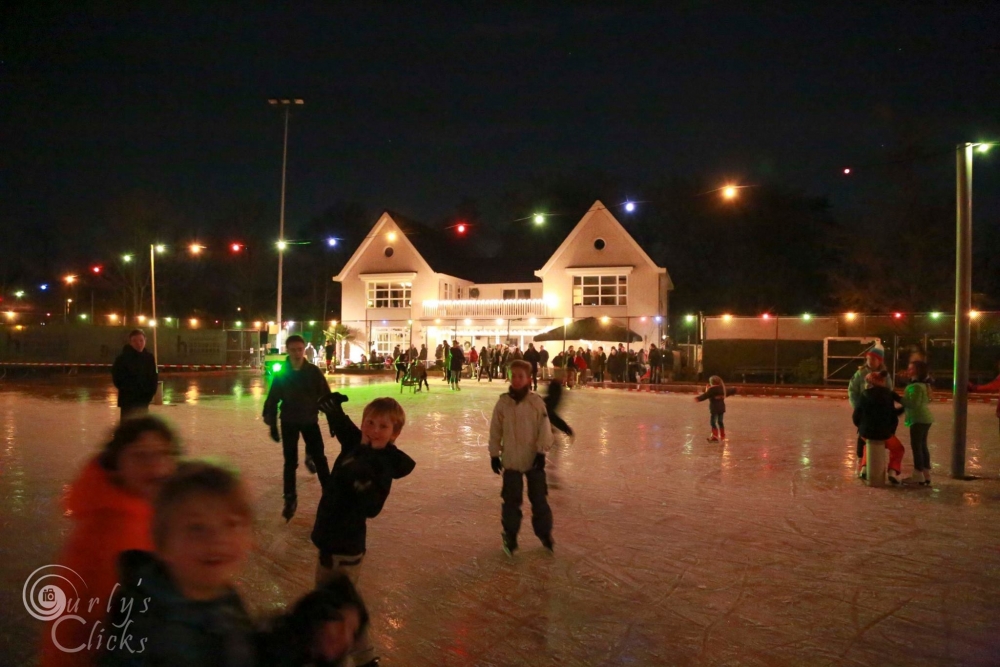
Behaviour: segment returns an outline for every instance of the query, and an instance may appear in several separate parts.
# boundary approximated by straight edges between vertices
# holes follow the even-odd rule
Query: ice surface
[[[527,505],[519,552],[510,560],[500,550],[499,478],[492,474],[486,450],[489,414],[502,386],[464,382],[458,394],[432,376],[430,393],[400,395],[398,385],[354,382],[347,411],[356,417],[367,400],[384,393],[401,398],[409,419],[398,444],[418,461],[414,474],[396,483],[382,515],[372,522],[361,589],[374,614],[373,635],[385,665],[960,665],[1000,663],[1000,501],[998,427],[993,405],[969,405],[969,472],[983,477],[970,483],[948,480],[950,405],[935,403],[930,442],[936,476],[934,488],[869,489],[853,478],[854,431],[846,401],[819,399],[729,398],[726,444],[705,443],[709,409],[686,396],[588,389],[568,393],[563,414],[578,432],[574,443],[559,442],[548,463],[556,555],[546,553],[531,533]],[[63,379],[4,387],[0,397],[3,443],[0,451],[2,652],[4,664],[30,663],[41,624],[23,612],[20,589],[29,571],[51,562],[69,523],[59,515],[58,496],[117,420],[112,395],[103,379]],[[169,377],[168,396],[176,404],[153,409],[177,425],[189,453],[228,458],[239,465],[252,488],[257,514],[257,548],[243,582],[246,600],[259,613],[279,609],[310,588],[317,556],[308,538],[320,488],[300,467],[298,516],[287,526],[281,518],[281,454],[261,422],[262,387],[251,375]],[[337,452],[336,442],[326,437],[328,452]]]

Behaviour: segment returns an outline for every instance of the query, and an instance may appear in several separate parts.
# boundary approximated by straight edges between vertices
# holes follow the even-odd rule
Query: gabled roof
[[[666,274],[666,269],[658,266],[649,256],[600,200],[596,200],[591,207],[560,245],[542,268],[535,272],[535,276],[542,277],[550,270],[556,261],[573,243],[576,238],[590,223],[598,212],[604,212],[621,230],[623,234],[639,257],[659,273]],[[672,283],[668,275],[668,284]]]
[[[358,261],[367,251],[370,246],[385,230],[386,226],[393,225],[399,229],[403,237],[401,241],[409,244],[421,258],[429,271],[462,278],[467,264],[463,261],[468,249],[455,248],[455,241],[446,234],[415,221],[400,213],[386,209],[379,217],[377,222],[334,280],[341,283]]]

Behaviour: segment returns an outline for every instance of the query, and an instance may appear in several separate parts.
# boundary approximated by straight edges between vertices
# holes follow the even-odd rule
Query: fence
[[[716,374],[731,380],[809,383],[845,383],[863,361],[861,354],[870,345],[867,340],[879,339],[885,349],[887,368],[896,375],[905,371],[911,356],[917,353],[925,358],[938,385],[943,387],[951,384],[954,354],[954,315],[936,312],[878,314],[847,313],[833,316],[767,317],[747,317],[725,316],[704,318],[704,374]],[[1000,312],[972,312],[970,375],[973,381],[980,382],[996,377],[1000,353]]]

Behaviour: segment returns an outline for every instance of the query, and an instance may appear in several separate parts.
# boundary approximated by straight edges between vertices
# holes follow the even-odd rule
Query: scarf
[[[528,394],[530,391],[530,385],[528,385],[519,390],[517,390],[510,386],[508,393],[514,399],[516,403],[520,403]]]

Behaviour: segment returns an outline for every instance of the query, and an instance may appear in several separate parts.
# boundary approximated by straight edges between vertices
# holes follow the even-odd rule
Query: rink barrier
[[[663,394],[698,394],[702,392],[700,386],[690,385],[684,385],[671,389],[667,389],[662,385],[653,386],[647,385],[636,385],[632,383],[587,383],[581,388],[602,389],[619,389],[629,392]],[[830,400],[847,401],[846,389],[829,394],[807,393],[762,393],[760,387],[750,391],[741,390],[735,395],[739,397],[774,398],[788,398],[822,400],[826,399]],[[969,394],[968,403],[981,403],[985,404],[996,403],[998,398],[988,395],[977,395]],[[942,393],[933,393],[932,402],[947,403],[953,401],[953,395]]]
[[[113,364],[109,363],[62,363],[40,362],[0,362],[0,367],[34,367],[57,368],[111,368]],[[158,364],[158,368],[164,370],[230,370],[249,369],[253,367],[246,365],[208,364]]]

